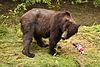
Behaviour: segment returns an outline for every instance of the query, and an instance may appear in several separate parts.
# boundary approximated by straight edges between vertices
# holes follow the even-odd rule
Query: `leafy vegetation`
[[[70,2],[72,4],[78,4],[87,3],[91,3],[92,1],[92,5],[93,3],[96,7],[99,6],[100,6],[100,0],[92,0],[94,1],[86,0],[70,0],[68,1],[64,0],[66,1],[60,0],[11,0],[15,2],[18,1],[19,1],[18,5],[17,6],[14,10],[13,12],[16,14],[17,14],[23,11],[27,10],[28,7],[31,7],[35,4],[47,4],[44,6],[47,6],[49,8],[53,8],[60,9],[61,7],[60,8],[61,4],[61,3],[68,2]]]

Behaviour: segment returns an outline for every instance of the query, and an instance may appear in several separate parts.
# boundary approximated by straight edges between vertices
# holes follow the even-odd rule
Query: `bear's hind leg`
[[[25,21],[24,20],[22,25],[21,23],[21,28],[23,35],[23,48],[22,53],[27,56],[31,58],[32,58],[36,55],[30,53],[29,48],[32,41],[32,39],[34,32],[34,26],[31,22]]]
[[[30,45],[32,41],[32,39],[31,32],[26,33],[23,37],[23,48],[22,53],[27,56],[31,58],[32,58],[36,55],[30,53],[29,50]]]

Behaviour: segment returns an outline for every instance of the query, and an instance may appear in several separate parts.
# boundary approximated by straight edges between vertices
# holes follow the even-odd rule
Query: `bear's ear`
[[[60,15],[65,16],[65,15],[71,17],[70,12],[65,10],[63,11],[61,11],[56,14],[57,15],[59,15],[62,16]]]

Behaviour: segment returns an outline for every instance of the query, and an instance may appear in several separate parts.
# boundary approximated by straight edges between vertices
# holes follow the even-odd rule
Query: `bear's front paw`
[[[56,55],[56,51],[55,50],[53,51],[49,51],[49,54],[53,56],[55,53]]]

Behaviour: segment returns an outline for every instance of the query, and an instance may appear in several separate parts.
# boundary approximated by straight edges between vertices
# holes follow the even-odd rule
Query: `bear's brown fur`
[[[23,48],[22,53],[27,56],[30,57],[34,57],[35,55],[30,53],[29,50],[30,43],[32,42],[32,38],[34,35],[35,41],[36,39],[38,45],[42,47],[46,47],[47,46],[43,43],[42,38],[43,37],[45,38],[50,37],[49,44],[49,52],[52,56],[54,54],[56,50],[54,49],[61,38],[63,39],[67,39],[69,38],[76,33],[77,33],[79,27],[80,26],[76,24],[72,21],[72,17],[71,17],[69,12],[65,11],[56,11],[44,9],[41,9],[37,8],[39,9],[33,8],[35,9],[32,9],[25,13],[21,18],[21,28],[23,35]]]

